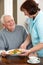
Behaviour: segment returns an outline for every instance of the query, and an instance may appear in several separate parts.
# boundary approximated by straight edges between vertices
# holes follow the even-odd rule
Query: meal
[[[14,50],[9,51],[9,54],[18,54],[22,52],[22,51],[18,49],[14,49]]]

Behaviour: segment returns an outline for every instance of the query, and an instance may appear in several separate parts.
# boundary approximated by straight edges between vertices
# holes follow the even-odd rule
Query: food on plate
[[[18,54],[22,52],[20,49],[16,49],[9,51],[9,54]]]

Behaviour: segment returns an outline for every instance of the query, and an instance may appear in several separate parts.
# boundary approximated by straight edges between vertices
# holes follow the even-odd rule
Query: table
[[[4,57],[0,57],[0,65],[34,65],[32,64],[27,63],[28,58],[26,57],[14,56],[8,56]],[[41,62],[38,64],[33,64],[36,65],[43,65],[43,58],[40,58]]]

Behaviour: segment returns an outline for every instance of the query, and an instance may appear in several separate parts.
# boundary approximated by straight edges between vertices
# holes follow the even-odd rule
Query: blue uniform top
[[[40,10],[37,16],[36,16],[34,20],[32,18],[28,19],[29,25],[29,32],[31,35],[32,42],[33,46],[37,45],[39,43],[43,43],[43,12],[41,11]],[[42,49],[38,51],[37,52],[38,56],[43,57],[43,49]],[[29,23],[29,21],[30,21],[30,22]]]

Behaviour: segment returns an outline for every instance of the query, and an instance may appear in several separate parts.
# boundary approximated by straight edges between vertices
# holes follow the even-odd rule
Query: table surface
[[[0,65],[34,65],[29,63],[27,63],[28,58],[26,57],[14,56],[8,56],[4,57],[0,57]],[[40,58],[40,61],[42,61],[38,64],[34,64],[35,65],[43,65],[43,58]]]

